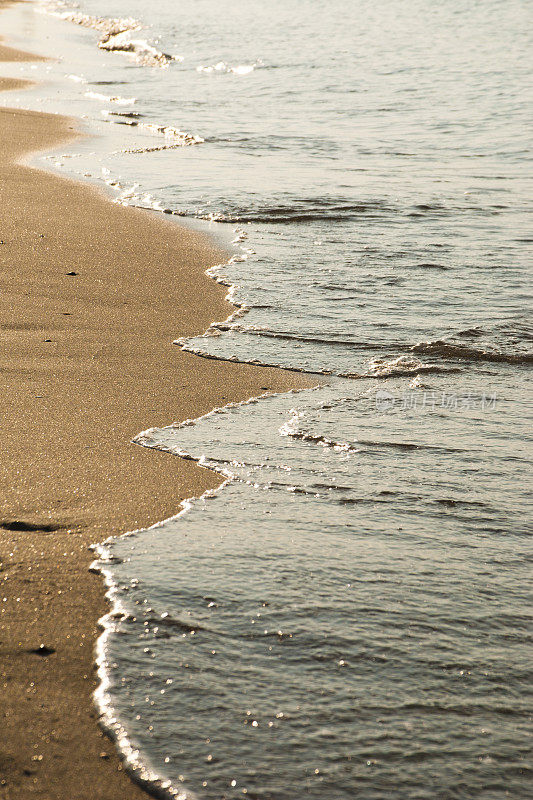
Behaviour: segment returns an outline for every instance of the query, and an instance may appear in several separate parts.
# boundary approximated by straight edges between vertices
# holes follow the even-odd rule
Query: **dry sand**
[[[267,388],[276,391],[310,385],[305,376],[197,358],[180,350],[171,340],[204,331],[212,320],[226,318],[231,310],[220,288],[203,271],[224,257],[210,241],[154,214],[115,205],[97,190],[15,162],[30,152],[55,147],[77,136],[75,121],[53,115],[0,109],[0,322],[2,346],[0,357],[0,698],[2,732],[0,739],[0,797],[5,800],[34,797],[58,800],[122,800],[146,796],[127,778],[111,743],[98,729],[92,697],[95,686],[93,660],[98,620],[107,610],[101,577],[89,573],[89,543],[164,519],[178,511],[180,500],[220,484],[219,477],[187,461],[129,443],[141,429],[203,414],[213,407],[255,396]],[[0,60],[18,56],[13,50],[0,46]],[[31,652],[43,644],[55,651],[46,656]],[[2,79],[0,88],[18,88],[21,82]]]

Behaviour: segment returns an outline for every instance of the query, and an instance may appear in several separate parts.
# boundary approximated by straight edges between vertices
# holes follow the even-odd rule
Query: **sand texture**
[[[2,733],[0,739],[0,797],[5,800],[34,797],[58,800],[120,800],[146,796],[123,772],[111,742],[98,730],[92,699],[95,683],[93,662],[98,620],[107,610],[102,579],[87,570],[91,560],[89,543],[155,522],[178,512],[180,500],[220,484],[220,478],[190,462],[132,444],[130,439],[143,429],[201,415],[216,406],[273,390],[310,385],[303,375],[203,359],[182,352],[172,339],[203,332],[213,320],[225,319],[231,311],[222,289],[203,272],[225,257],[209,240],[157,215],[116,205],[95,189],[16,163],[29,153],[59,146],[77,136],[75,121],[53,115],[0,109],[0,586],[0,699]],[[11,59],[16,53],[2,45],[0,59]],[[0,81],[0,88],[18,88],[11,81]],[[34,652],[43,644],[53,652]]]

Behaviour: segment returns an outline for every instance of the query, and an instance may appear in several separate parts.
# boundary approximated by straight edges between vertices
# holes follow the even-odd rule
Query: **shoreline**
[[[112,743],[98,727],[93,695],[96,685],[94,653],[99,619],[108,612],[103,578],[88,571],[94,557],[88,545],[178,514],[182,500],[221,485],[220,476],[183,459],[144,448],[130,441],[142,430],[201,415],[216,407],[271,391],[284,391],[313,385],[306,376],[268,368],[198,358],[173,344],[174,339],[203,333],[214,320],[225,319],[234,308],[224,299],[225,289],[204,273],[226,256],[205,237],[151,212],[115,205],[101,190],[18,162],[31,153],[51,149],[77,137],[76,120],[55,115],[0,108],[1,161],[0,264],[3,351],[1,363],[2,435],[0,538],[2,596],[0,624],[4,742],[0,747],[0,795],[10,800],[32,796],[50,799],[139,798],[147,796],[125,773]],[[32,56],[0,44],[0,60],[33,60]],[[21,88],[30,82],[0,78],[0,90]]]

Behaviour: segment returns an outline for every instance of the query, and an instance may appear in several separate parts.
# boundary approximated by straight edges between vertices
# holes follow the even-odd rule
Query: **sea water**
[[[167,450],[220,472],[221,490],[185,504],[178,518],[108,543],[97,554],[114,602],[99,646],[100,708],[136,776],[156,794],[179,797],[336,800],[397,798],[491,800],[528,797],[531,776],[530,609],[530,375],[532,362],[529,273],[526,86],[531,12],[528,2],[394,0],[179,1],[85,0],[78,5],[24,4],[3,15],[28,48],[59,54],[59,62],[3,68],[47,82],[33,92],[6,95],[2,102],[78,114],[98,136],[46,157],[42,164],[107,184],[115,199],[198,220],[233,247],[231,261],[211,272],[231,288],[239,314],[214,323],[203,336],[177,343],[200,356],[272,364],[310,372],[318,388],[219,409],[199,420],[139,433],[138,444]]]

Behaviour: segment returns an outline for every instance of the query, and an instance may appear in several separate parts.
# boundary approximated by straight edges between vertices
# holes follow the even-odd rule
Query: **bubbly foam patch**
[[[207,73],[231,74],[240,75],[246,75],[251,73],[258,67],[263,66],[262,62],[259,60],[251,64],[243,64],[232,66],[223,61],[218,62],[213,65],[200,65],[196,68],[198,72]]]
[[[144,66],[164,68],[168,67],[171,61],[180,60],[179,57],[164,53],[160,51],[144,39],[132,38],[132,34],[141,30],[142,26],[141,22],[131,17],[121,18],[111,18],[88,15],[72,10],[66,10],[63,3],[41,5],[40,10],[64,20],[100,32],[101,36],[98,42],[98,47],[103,50],[123,53],[129,56],[137,63]]]
[[[105,102],[113,103],[117,105],[126,106],[135,104],[137,98],[124,98],[120,96],[112,96],[106,95],[102,93],[91,91],[85,92],[85,96],[92,99],[99,100]]]

